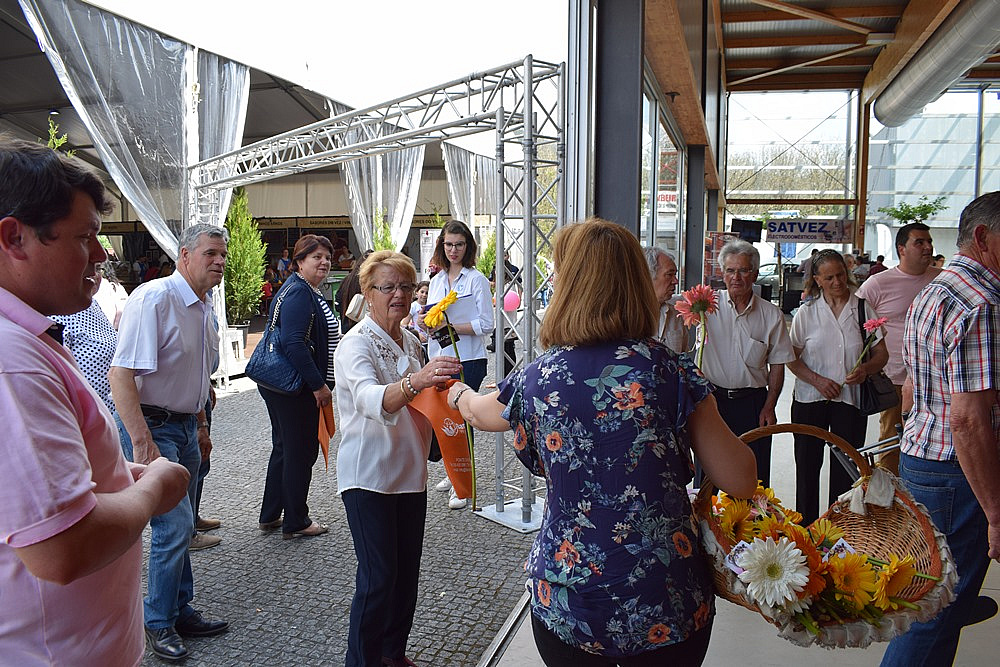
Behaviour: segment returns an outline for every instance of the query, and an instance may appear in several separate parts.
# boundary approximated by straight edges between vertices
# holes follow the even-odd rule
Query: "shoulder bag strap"
[[[867,333],[864,328],[865,316],[866,315],[865,308],[865,300],[861,298],[858,298],[858,322],[861,335],[862,344],[864,347],[867,337]],[[868,360],[871,353],[869,348],[869,351],[865,353],[865,359]]]

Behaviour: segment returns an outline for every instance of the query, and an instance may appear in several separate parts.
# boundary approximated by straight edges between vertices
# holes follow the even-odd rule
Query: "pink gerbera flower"
[[[866,332],[870,334],[873,333],[887,323],[888,318],[884,317],[878,318],[873,318],[866,321],[863,326]]]
[[[702,322],[704,316],[715,313],[718,307],[717,294],[710,286],[699,284],[681,294],[683,300],[676,302],[675,307],[685,326],[693,326]]]

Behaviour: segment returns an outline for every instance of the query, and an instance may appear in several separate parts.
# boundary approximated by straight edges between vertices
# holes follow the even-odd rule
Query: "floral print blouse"
[[[686,426],[688,417],[712,389],[686,355],[678,356],[651,338],[607,343],[584,347],[555,347],[501,383],[499,399],[506,407],[503,414],[513,428],[515,453],[525,466],[546,479],[547,495],[541,528],[525,563],[530,580],[532,613],[565,643],[605,656],[634,655],[684,640],[708,624],[715,610],[711,577],[703,558],[686,486],[693,474]]]

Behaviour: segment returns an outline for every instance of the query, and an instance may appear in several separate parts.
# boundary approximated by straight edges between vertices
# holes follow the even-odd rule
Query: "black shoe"
[[[969,613],[969,617],[965,623],[966,626],[976,624],[991,618],[998,613],[998,604],[992,597],[980,595],[973,603]]]
[[[183,659],[190,653],[173,626],[155,630],[145,627],[145,632],[148,648],[159,658],[170,661],[178,661]]]
[[[204,618],[200,612],[195,611],[183,621],[178,620],[175,625],[177,633],[183,637],[208,637],[217,635],[227,631],[230,622],[221,620],[208,620]]]

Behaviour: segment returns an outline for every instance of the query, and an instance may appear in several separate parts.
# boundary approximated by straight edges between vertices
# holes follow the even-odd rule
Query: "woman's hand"
[[[472,389],[466,384],[460,381],[455,383],[450,387],[447,400],[448,404],[458,409],[456,402],[458,396],[461,391],[465,389]]]
[[[440,356],[433,359],[417,372],[412,374],[411,381],[414,389],[418,392],[428,387],[434,386],[442,389],[452,376],[458,374],[461,368],[461,364],[457,358],[448,356]]]
[[[863,363],[858,368],[846,377],[844,383],[848,385],[854,385],[859,384],[868,378],[868,374]]]
[[[815,380],[810,382],[820,393],[826,400],[833,400],[839,397],[842,388],[841,385],[826,377],[815,373]]]
[[[325,384],[313,392],[316,402],[317,407],[321,408],[332,403],[332,393],[328,386]]]

